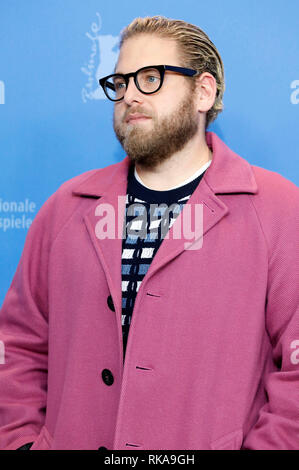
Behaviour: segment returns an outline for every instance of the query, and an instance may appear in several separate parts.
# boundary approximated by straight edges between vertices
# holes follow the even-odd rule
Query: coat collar
[[[251,165],[246,160],[235,153],[213,132],[206,132],[206,139],[207,145],[213,150],[213,159],[203,178],[207,183],[215,194],[242,193],[256,193],[258,189]],[[98,169],[88,178],[73,189],[73,194],[79,196],[101,197],[108,191],[112,190],[112,186],[116,190],[121,188],[126,182],[131,159],[127,156],[120,162],[109,166],[103,169]]]

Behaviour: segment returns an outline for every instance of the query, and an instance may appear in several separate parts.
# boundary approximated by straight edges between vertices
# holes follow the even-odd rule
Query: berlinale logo
[[[118,53],[116,49],[120,37],[111,35],[99,35],[102,26],[102,22],[99,13],[95,13],[98,17],[98,22],[93,22],[91,25],[91,32],[87,32],[86,35],[91,41],[91,50],[89,60],[80,70],[87,76],[87,81],[81,92],[83,102],[90,100],[107,99],[99,84],[98,80],[103,76],[108,75],[113,72],[114,67],[116,63]]]
[[[5,104],[5,86],[3,81],[0,81],[0,104]]]
[[[294,80],[291,84],[291,89],[295,89],[294,90],[291,95],[290,99],[292,104],[299,104],[299,80]]]

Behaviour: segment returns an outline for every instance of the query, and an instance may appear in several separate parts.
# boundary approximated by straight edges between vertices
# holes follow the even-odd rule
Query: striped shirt
[[[125,222],[125,236],[122,242],[122,321],[124,358],[135,301],[141,283],[167,232],[196,188],[211,162],[211,160],[204,165],[192,176],[179,185],[168,190],[162,191],[153,190],[144,185],[137,173],[134,164],[130,166],[128,177]]]

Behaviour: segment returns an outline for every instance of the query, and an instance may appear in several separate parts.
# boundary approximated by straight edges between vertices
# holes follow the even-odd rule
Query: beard
[[[113,124],[114,130],[117,138],[132,162],[137,163],[149,169],[155,167],[169,158],[176,152],[181,150],[187,143],[198,131],[198,114],[194,106],[193,93],[192,88],[185,98],[179,104],[175,110],[169,115],[159,120],[145,113],[141,107],[134,108],[134,112],[138,112],[150,117],[152,121],[152,130],[143,129],[139,124],[132,126],[122,122],[117,125],[114,114]],[[132,110],[127,110],[127,113],[132,112]]]

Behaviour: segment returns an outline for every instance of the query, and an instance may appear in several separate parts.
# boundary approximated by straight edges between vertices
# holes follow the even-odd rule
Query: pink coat
[[[64,183],[46,202],[36,216],[28,232],[22,256],[0,312],[0,342],[4,356],[0,368],[0,449],[15,449],[28,442],[35,441],[31,449],[97,449],[101,447],[118,450],[209,449],[299,449],[299,190],[293,183],[276,173],[250,164],[231,150],[213,132],[206,132],[206,140],[213,149],[212,163],[186,205],[203,204],[203,229],[202,246],[197,249],[186,249],[186,240],[170,238],[164,240],[140,286],[135,303],[124,366],[122,352],[121,302],[121,237],[99,239],[96,233],[100,204],[109,203],[117,211],[118,195],[126,195],[126,182],[129,158],[103,169],[91,170]],[[108,305],[107,298],[111,295],[114,306]]]

